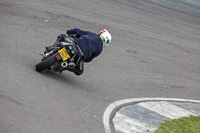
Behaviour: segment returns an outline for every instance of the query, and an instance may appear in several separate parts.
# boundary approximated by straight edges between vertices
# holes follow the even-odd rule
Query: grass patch
[[[160,124],[159,128],[153,133],[200,133],[200,116],[191,116],[191,115],[188,117],[183,117],[178,119],[170,120],[172,121],[166,120],[165,121],[165,122]]]

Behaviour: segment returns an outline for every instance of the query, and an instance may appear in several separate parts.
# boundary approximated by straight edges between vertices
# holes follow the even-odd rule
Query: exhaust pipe
[[[63,68],[67,67],[67,62],[62,62],[61,65]]]

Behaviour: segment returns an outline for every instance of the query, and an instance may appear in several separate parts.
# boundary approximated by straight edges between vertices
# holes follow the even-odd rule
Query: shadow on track
[[[42,72],[37,72],[35,69],[33,70],[46,78],[51,79],[57,83],[65,84],[68,85],[72,86],[76,88],[81,88],[81,84],[83,84],[78,80],[76,79],[80,79],[76,77],[78,76],[73,76],[69,73],[71,72],[66,71],[62,72],[62,74],[55,72],[54,72],[50,70],[45,70]]]

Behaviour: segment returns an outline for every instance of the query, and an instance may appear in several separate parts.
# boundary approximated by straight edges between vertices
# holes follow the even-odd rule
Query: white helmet
[[[109,45],[109,43],[110,43],[112,38],[110,33],[105,29],[101,31],[99,35],[102,40],[103,44],[104,47]]]

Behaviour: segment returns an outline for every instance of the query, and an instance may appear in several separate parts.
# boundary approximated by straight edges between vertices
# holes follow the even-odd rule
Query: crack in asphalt
[[[21,106],[21,105],[25,105],[20,102],[8,96],[0,94],[0,99],[2,99],[6,100],[10,102]]]

